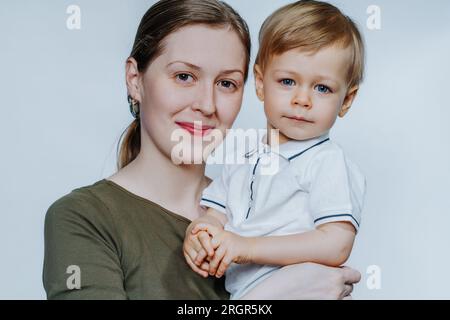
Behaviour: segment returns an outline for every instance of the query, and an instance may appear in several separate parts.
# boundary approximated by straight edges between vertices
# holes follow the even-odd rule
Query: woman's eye
[[[332,92],[330,88],[324,85],[317,85],[316,88],[320,93],[330,93]]]
[[[233,82],[225,80],[221,81],[218,83],[223,87],[227,89],[235,89],[237,87]]]
[[[178,74],[177,73],[176,78],[182,82],[186,82],[191,81],[189,80],[194,78],[189,74],[185,73],[180,73],[182,74]]]
[[[281,82],[282,85],[287,86],[291,86],[295,85],[295,81],[291,79],[282,79]]]

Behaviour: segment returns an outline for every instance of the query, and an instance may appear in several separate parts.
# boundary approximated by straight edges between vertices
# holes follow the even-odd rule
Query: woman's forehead
[[[243,69],[246,57],[245,49],[241,41],[236,32],[227,27],[212,27],[205,25],[193,25],[184,27],[167,36],[164,42],[164,48],[161,57],[168,64],[177,61],[181,61],[201,67],[215,66],[230,69]]]

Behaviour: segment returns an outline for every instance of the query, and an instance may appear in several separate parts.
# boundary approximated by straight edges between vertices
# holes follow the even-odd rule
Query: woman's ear
[[[358,93],[359,86],[353,86],[355,87],[351,87],[347,92],[346,97],[345,97],[341,108],[339,113],[339,117],[344,117],[351,107],[355,97],[356,97],[357,91]]]
[[[141,91],[140,89],[141,83],[140,75],[137,62],[134,58],[131,57],[127,59],[126,64],[126,82],[128,93],[133,99],[138,101],[139,102],[143,101],[142,100]]]
[[[259,100],[263,102],[264,100],[264,92],[263,73],[261,68],[259,65],[255,64],[254,67],[254,71],[255,85],[257,97],[259,98]]]

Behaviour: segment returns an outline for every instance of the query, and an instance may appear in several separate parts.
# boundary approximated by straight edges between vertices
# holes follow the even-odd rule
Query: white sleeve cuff
[[[348,213],[342,213],[340,214],[332,214],[324,215],[314,220],[314,223],[316,227],[323,224],[333,222],[340,222],[344,221],[352,223],[356,230],[356,232],[358,232],[360,225],[360,221],[357,220],[352,214]]]
[[[202,197],[201,202],[200,200],[200,205],[203,206],[212,208],[222,213],[226,214],[226,207],[222,202],[214,200],[210,197]]]

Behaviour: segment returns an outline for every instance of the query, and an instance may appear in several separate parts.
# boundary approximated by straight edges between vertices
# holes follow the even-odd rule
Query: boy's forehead
[[[350,47],[344,48],[337,46],[330,46],[313,52],[309,51],[305,51],[300,48],[289,50],[281,54],[275,55],[270,59],[269,68],[273,71],[290,71],[294,72],[303,71],[318,73],[335,77],[339,75],[346,76],[352,60],[352,52]]]

